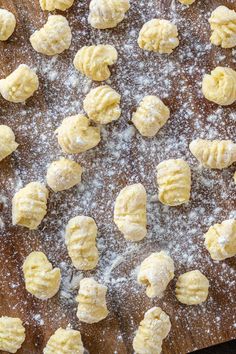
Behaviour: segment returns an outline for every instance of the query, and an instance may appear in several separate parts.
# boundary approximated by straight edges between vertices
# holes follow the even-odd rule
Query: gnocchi
[[[40,5],[42,9],[43,10],[52,11],[57,10],[64,11],[68,9],[73,5],[74,1],[75,0],[40,0]]]
[[[18,145],[15,140],[15,136],[11,128],[5,125],[0,125],[0,161],[1,161],[6,157],[8,156],[17,149]]]
[[[84,349],[82,341],[80,332],[79,331],[67,328],[67,329],[60,328],[56,330],[56,331],[49,339],[45,348],[43,352],[43,354],[82,354],[84,353]]]
[[[196,0],[179,0],[179,2],[185,5],[189,5],[193,4]]]
[[[6,41],[13,33],[15,29],[16,25],[16,19],[14,15],[14,14],[7,10],[1,8],[0,11],[0,41]]]
[[[25,340],[25,329],[22,323],[21,319],[11,317],[4,316],[0,317],[0,349],[1,351],[5,351],[11,353],[15,353],[20,349],[22,345]]]

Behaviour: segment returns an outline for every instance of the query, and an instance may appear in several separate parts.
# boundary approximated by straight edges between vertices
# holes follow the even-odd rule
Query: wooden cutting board
[[[48,58],[35,52],[29,42],[30,35],[44,24],[48,15],[41,10],[37,0],[0,0],[0,6],[13,12],[17,19],[17,29],[7,42],[0,42],[0,78],[5,77],[22,62],[36,68],[40,81],[40,89],[25,105],[9,103],[0,97],[0,124],[7,124],[14,130],[19,147],[15,153],[0,163],[0,315],[18,316],[23,320],[26,328],[26,340],[18,353],[31,354],[41,353],[48,339],[57,328],[69,325],[81,331],[85,348],[92,354],[132,353],[132,341],[134,333],[146,310],[154,306],[160,306],[171,316],[172,330],[163,345],[163,354],[181,354],[236,338],[236,304],[235,258],[213,263],[203,245],[203,234],[210,225],[236,215],[236,190],[232,179],[235,166],[223,171],[211,171],[199,168],[197,161],[191,155],[187,145],[195,137],[236,139],[236,105],[221,108],[204,100],[200,88],[203,74],[218,65],[236,67],[236,50],[225,50],[211,46],[209,42],[210,32],[207,18],[218,5],[224,4],[236,10],[235,1],[198,1],[188,9],[175,1],[165,0],[131,1],[131,8],[125,20],[116,29],[100,31],[91,28],[87,22],[89,2],[76,0],[74,6],[64,13],[72,27],[73,41],[69,50],[55,58]],[[48,164],[62,155],[54,135],[55,130],[66,116],[82,112],[82,102],[86,93],[98,84],[90,81],[75,71],[72,64],[73,57],[81,46],[100,43],[114,44],[120,56],[108,83],[122,94],[122,116],[120,120],[102,128],[102,141],[97,148],[80,155],[72,156],[84,166],[83,183],[78,187],[59,193],[50,193],[47,216],[36,231],[11,226],[11,200],[15,192],[27,183],[36,180],[44,181]],[[114,225],[112,219],[114,201],[121,188],[133,182],[142,182],[148,191],[148,238],[137,244],[131,244],[125,241]],[[99,228],[98,246],[100,253],[100,261],[97,269],[91,272],[77,272],[71,265],[63,240],[65,226],[70,218],[80,214],[93,216]],[[187,205],[174,208],[168,208],[160,204],[156,198],[155,167],[162,159],[183,157],[190,163],[192,171],[192,191],[191,202]],[[57,296],[47,301],[39,301],[25,291],[22,273],[22,264],[25,257],[33,250],[43,250],[52,263],[62,269],[63,279],[61,289]],[[137,268],[146,256],[162,249],[168,250],[175,261],[176,277],[171,283],[162,299],[149,299],[136,281]],[[106,320],[94,325],[81,324],[77,319],[75,298],[79,280],[84,276],[93,276],[99,281],[107,285],[109,290],[107,300],[110,313]],[[142,24],[154,17],[160,17],[174,21],[179,26],[180,46],[169,56],[145,52],[138,48],[136,41]],[[144,139],[135,130],[130,122],[131,115],[141,98],[148,94],[156,94],[170,107],[171,117],[167,125],[152,139]],[[178,275],[191,269],[200,269],[209,279],[211,285],[208,301],[201,306],[189,307],[179,304],[174,295],[175,283]]]

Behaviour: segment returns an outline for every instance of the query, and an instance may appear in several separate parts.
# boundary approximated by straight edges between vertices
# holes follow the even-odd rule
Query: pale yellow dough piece
[[[107,85],[103,85],[105,86],[100,86],[91,90],[86,96],[84,100],[83,105],[85,111],[90,119],[97,123],[102,124],[107,124],[118,119],[121,115],[120,102],[121,96],[113,89]]]
[[[115,28],[124,18],[125,14],[130,8],[129,0],[92,0],[89,7],[90,11],[89,15],[88,20],[92,27],[99,29]]]
[[[212,260],[223,260],[232,257],[236,255],[236,220],[231,219],[223,221],[221,224],[216,224],[210,227],[205,236],[204,234],[205,240],[204,244],[211,256]]]
[[[209,19],[210,27],[211,25],[212,34],[210,39],[211,43],[217,46],[221,46],[223,48],[232,48],[236,46],[236,12],[230,9],[225,6],[219,6],[213,11]]]
[[[61,159],[56,161],[52,162],[48,168],[46,177],[47,183],[51,189],[55,192],[57,192],[69,189],[78,184],[81,182],[81,178],[83,170],[83,169],[80,164],[79,164],[74,161],[68,159],[62,158]]]
[[[45,354],[82,354],[84,353],[84,349],[82,341],[80,332],[76,330],[59,328],[56,331],[49,339],[45,348],[43,352]]]
[[[176,296],[179,301],[184,304],[189,305],[197,305],[205,302],[208,296],[209,280],[198,270],[194,270],[185,273],[179,276],[176,285]]]
[[[85,46],[80,49],[77,53],[75,57],[73,62],[76,69],[86,76],[92,80],[97,81],[102,81],[106,80],[110,77],[111,73],[110,74],[109,66],[115,64],[118,58],[118,54],[116,50],[113,46],[109,45],[96,45],[91,46]]]
[[[80,281],[80,288],[76,300],[78,303],[77,317],[78,317],[80,321],[91,324],[96,323],[106,318],[109,312],[106,305],[106,299],[107,287],[100,284],[92,278],[85,278]]]
[[[147,296],[151,298],[156,297],[161,298],[169,283],[174,277],[174,263],[171,257],[170,257],[163,251],[153,253],[142,262],[140,268],[137,279],[139,283],[147,287],[146,292]]]
[[[25,329],[22,323],[21,319],[11,317],[4,316],[0,317],[0,350],[3,351],[10,353],[16,353],[21,347],[25,339]]]
[[[136,354],[160,354],[162,350],[162,343],[169,333],[171,328],[171,323],[168,315],[159,307],[153,307],[145,313],[144,318],[141,322],[135,335],[133,342],[133,348]]]
[[[236,183],[236,171],[234,174],[233,180],[234,178],[235,185]]]
[[[65,118],[62,122],[61,126],[57,129],[55,133],[57,134],[58,142],[63,151],[63,152],[71,154],[81,153],[93,148],[99,144],[100,140],[100,128],[91,126],[88,118],[80,114],[78,115],[72,116]]]
[[[236,100],[236,71],[230,68],[226,67],[217,67],[209,74],[205,74],[203,78],[202,87],[202,91],[205,98],[221,106],[225,106],[233,104]]]
[[[1,8],[0,11],[0,41],[6,41],[13,33],[15,29],[16,25],[16,20],[14,14],[7,10]]]
[[[41,252],[34,251],[29,254],[25,260],[23,265],[23,269],[25,284],[27,291],[36,297],[41,300],[45,300],[53,297],[58,291],[60,286],[61,278],[61,272],[59,268],[52,268],[52,264],[48,260],[45,254]]]
[[[179,2],[185,5],[189,5],[193,4],[196,0],[179,0]]]
[[[40,5],[43,11],[44,10],[50,11],[59,10],[64,11],[68,9],[73,5],[74,1],[75,0],[38,0],[40,1]]]
[[[47,210],[47,206],[48,190],[44,185],[39,182],[31,182],[24,187],[19,190],[14,196],[12,202],[12,217],[13,225],[19,224],[18,225],[26,227],[33,230],[37,228],[46,214]]]
[[[17,149],[18,145],[15,140],[15,136],[11,128],[5,125],[0,125],[0,161],[1,161],[6,157],[8,156]]]
[[[190,143],[189,148],[191,152],[203,166],[208,168],[215,169],[223,169],[228,167],[236,161],[236,144],[229,140],[212,140],[196,139]]]
[[[141,102],[139,106],[132,116],[132,121],[138,130],[140,134],[146,137],[154,137],[157,133],[164,125],[167,121],[170,115],[170,111],[168,107],[156,96],[145,96]]]
[[[0,93],[6,100],[14,103],[18,103],[25,102],[28,98],[32,96],[39,86],[39,81],[37,76],[34,70],[30,69],[27,65],[21,64],[18,68],[5,78],[0,80]]]
[[[147,203],[147,197],[145,187],[141,184],[134,184],[126,187],[122,189],[117,197],[115,202],[114,213],[114,221],[121,233],[124,235],[125,239],[132,241],[140,241],[146,236],[147,232],[146,225],[147,227],[147,217],[146,213]]]
[[[96,267],[99,258],[98,251],[96,245],[97,227],[95,222],[93,218],[85,216],[78,216],[69,220],[66,229],[65,240],[69,255],[71,259],[73,264],[77,269],[82,270],[90,270]]]
[[[177,26],[167,20],[161,19],[152,19],[144,24],[139,34],[138,43],[139,47],[145,50],[149,51],[158,52],[161,54],[171,54],[174,49],[179,45],[178,33]]]
[[[72,37],[71,30],[68,23],[67,19],[63,16],[59,15],[50,15],[45,25],[41,29],[34,32],[30,37],[30,42],[32,46],[36,51],[45,55],[52,56],[61,53],[70,47]]]
[[[177,206],[188,202],[190,198],[191,184],[191,171],[189,167],[188,163],[181,159],[171,159],[162,161],[157,167],[157,183],[159,191],[158,196],[160,202],[166,205],[171,206]]]

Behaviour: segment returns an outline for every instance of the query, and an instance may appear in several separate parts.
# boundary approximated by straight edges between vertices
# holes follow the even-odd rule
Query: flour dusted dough
[[[113,89],[107,85],[103,85],[91,90],[87,95],[84,100],[83,105],[85,111],[91,120],[97,123],[102,124],[107,124],[118,119],[121,115],[120,102],[121,96]]]
[[[6,157],[8,156],[17,149],[18,145],[15,140],[15,136],[11,128],[5,125],[0,125],[0,161],[1,161]]]
[[[70,47],[72,37],[71,30],[68,23],[67,19],[63,16],[59,15],[50,15],[45,25],[41,29],[36,31],[32,34],[30,38],[30,42],[32,46],[37,52],[50,56],[56,55],[61,53]]]
[[[179,0],[179,2],[185,5],[189,5],[193,4],[196,0]]]
[[[40,5],[43,11],[44,10],[50,11],[59,10],[64,11],[71,7],[73,5],[74,1],[75,0],[38,0],[40,1]]]
[[[0,41],[6,41],[13,33],[15,29],[16,24],[16,20],[14,14],[7,10],[1,8],[0,11]]]
[[[83,344],[81,339],[81,335],[79,331],[71,329],[66,329],[60,328],[56,330],[56,331],[49,339],[45,348],[43,352],[43,354],[82,354],[84,353],[84,349]]]
[[[39,299],[44,300],[48,299],[54,296],[58,291],[60,286],[61,278],[61,273],[59,268],[52,268],[52,264],[48,260],[46,256],[43,252],[38,252],[34,251],[29,254],[25,260],[23,266],[23,270],[25,282],[26,287],[27,291]]]
[[[0,80],[0,92],[3,97],[8,101],[15,103],[25,102],[29,97],[31,97],[38,88],[39,84],[38,78],[34,70],[30,69],[27,65],[21,64],[18,68],[5,78]]]
[[[138,275],[138,282],[143,285],[147,286],[146,293],[149,298],[157,297],[161,298],[169,283],[174,277],[174,263],[171,257],[170,257],[163,251],[153,253],[142,262]]]
[[[21,319],[11,317],[3,316],[1,317],[0,318],[0,349],[1,351],[5,351],[11,353],[16,353],[21,347],[25,339],[25,329],[22,323]]]

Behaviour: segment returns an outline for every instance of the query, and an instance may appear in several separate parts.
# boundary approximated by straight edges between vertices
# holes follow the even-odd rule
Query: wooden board
[[[172,329],[163,346],[163,354],[182,354],[228,340],[236,337],[236,305],[235,258],[218,263],[211,260],[203,245],[203,234],[211,224],[235,216],[236,202],[235,186],[232,178],[235,166],[223,171],[211,171],[200,168],[188,149],[189,142],[195,137],[235,139],[235,106],[220,108],[204,99],[200,89],[202,75],[218,65],[235,67],[235,51],[212,47],[209,43],[210,29],[207,21],[212,10],[222,3],[236,10],[235,1],[198,1],[188,9],[175,1],[165,0],[131,1],[131,8],[126,19],[116,29],[103,31],[94,30],[87,24],[88,1],[76,1],[73,7],[64,13],[70,22],[73,34],[72,45],[69,50],[54,59],[44,57],[33,50],[29,42],[30,35],[46,21],[47,13],[41,10],[37,0],[0,0],[0,6],[11,10],[17,17],[17,27],[13,36],[5,43],[0,43],[0,78],[5,77],[22,62],[37,68],[40,81],[40,89],[25,105],[9,103],[0,97],[0,123],[9,125],[14,130],[19,147],[17,151],[0,163],[0,213],[1,221],[0,236],[0,315],[19,316],[26,326],[26,340],[18,353],[30,354],[41,353],[50,335],[59,327],[71,326],[81,331],[85,348],[92,354],[132,353],[132,338],[146,310],[155,305],[160,305],[171,317]],[[85,167],[82,185],[61,193],[50,193],[47,216],[36,232],[11,225],[11,198],[20,187],[33,180],[44,181],[48,163],[62,155],[53,133],[64,117],[82,112],[82,100],[90,88],[97,86],[76,72],[72,64],[75,53],[81,46],[95,43],[107,43],[115,45],[119,54],[118,63],[112,69],[110,85],[121,93],[123,114],[119,121],[102,128],[102,141],[97,148],[73,157]],[[148,217],[148,238],[136,245],[130,245],[117,230],[112,221],[113,206],[116,195],[123,186],[135,182],[144,183],[149,196]],[[72,268],[63,240],[64,228],[69,219],[79,214],[89,215],[95,218],[99,228],[98,248],[101,254],[98,269],[83,274]],[[161,205],[156,199],[155,166],[164,159],[182,157],[188,160],[192,169],[192,196],[189,205],[175,208],[168,208]],[[33,250],[43,250],[55,266],[61,267],[63,275],[62,287],[58,295],[48,301],[39,301],[25,291],[21,268],[24,258]],[[143,259],[152,252],[167,249],[175,260],[176,278],[171,283],[162,299],[150,300],[136,281],[136,270]],[[78,278],[91,275],[109,286],[108,305],[110,312],[108,318],[98,324],[86,325],[77,321],[75,297],[77,293]],[[178,25],[180,36],[180,45],[171,56],[165,56],[144,52],[138,48],[136,41],[141,24],[154,17],[161,17],[172,20]],[[171,117],[168,123],[154,139],[144,139],[138,135],[130,123],[131,114],[142,97],[148,94],[158,94],[171,109]],[[198,268],[208,277],[211,285],[208,301],[201,306],[187,307],[179,304],[174,295],[174,289],[177,276],[185,271]]]

